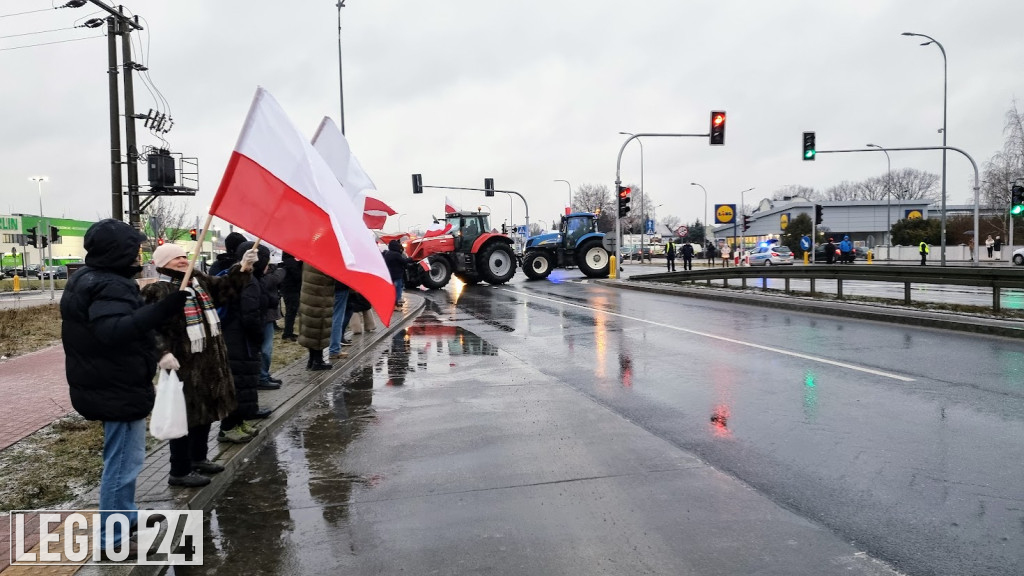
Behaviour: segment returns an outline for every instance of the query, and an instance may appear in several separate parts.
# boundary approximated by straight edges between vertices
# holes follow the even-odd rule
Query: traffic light
[[[27,229],[26,240],[27,244],[38,248],[38,242],[37,227],[32,227]]]
[[[749,228],[750,226],[750,217],[747,215],[743,215],[743,225],[742,229],[745,233]]]
[[[158,237],[157,242],[158,246],[163,246],[165,242],[163,237],[159,238]]]
[[[819,204],[814,205],[815,213],[814,221],[816,225],[821,225],[823,218],[823,207]]]
[[[1018,215],[1024,213],[1024,186],[1018,185],[1013,185],[1011,192],[1011,202],[1010,213],[1013,215]]]
[[[494,178],[485,178],[484,180],[485,196],[489,197],[493,197],[495,194]]]
[[[55,226],[50,226],[49,231],[49,239],[51,244],[56,243],[60,240],[59,229]]]
[[[192,228],[191,230],[190,228],[190,239],[194,242],[197,238],[197,230],[196,228]]]
[[[618,186],[618,214],[619,218],[625,217],[630,211],[629,204],[631,200],[630,193],[631,195],[631,187]]]
[[[712,111],[710,118],[710,132],[709,145],[724,145],[724,141],[726,124],[726,113],[723,111]]]
[[[815,160],[816,153],[815,132],[803,132],[803,160],[807,161],[808,160],[812,161]]]
[[[422,178],[421,174],[413,174],[412,176],[413,194],[423,194]]]

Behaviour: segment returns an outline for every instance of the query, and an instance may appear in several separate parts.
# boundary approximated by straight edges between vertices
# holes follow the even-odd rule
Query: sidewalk
[[[309,397],[317,393],[337,376],[361,360],[364,355],[418,314],[425,304],[423,298],[415,294],[407,294],[405,309],[395,314],[388,329],[379,325],[375,331],[356,336],[353,346],[346,348],[350,355],[346,359],[332,361],[334,368],[314,373],[305,369],[305,360],[298,361],[273,375],[284,382],[280,390],[260,391],[260,406],[273,410],[272,416],[256,422],[262,431],[254,440],[246,444],[221,443],[217,441],[218,425],[211,430],[209,459],[225,466],[226,471],[212,477],[212,483],[201,489],[171,488],[167,482],[169,470],[169,447],[166,441],[160,443],[147,454],[146,463],[138,478],[136,501],[140,508],[161,509],[204,509],[230,484],[232,477],[274,434]],[[21,437],[30,434],[68,412],[71,408],[65,377],[62,346],[57,346],[12,360],[18,360],[20,378],[11,377],[7,368],[11,360],[1,365],[4,369],[0,377],[0,393],[15,393],[17,387],[25,388],[20,394],[21,409],[34,413],[33,424],[22,425],[15,430],[26,430],[37,425]],[[164,567],[160,566],[14,566],[9,566],[10,532],[0,529],[0,571],[4,576],[84,574],[122,575],[133,574],[157,574]],[[40,387],[55,395],[58,389],[63,390],[63,404],[67,409],[47,419],[43,416],[47,402],[38,402]],[[72,505],[73,509],[95,510],[98,506],[98,487],[94,487],[87,495]],[[8,413],[19,416],[13,404],[3,406],[0,416],[6,426]],[[39,540],[37,534],[25,544],[34,551]],[[43,358],[49,367],[41,372],[33,369]],[[40,384],[26,385],[30,375]],[[11,438],[18,433],[12,428]]]
[[[58,344],[35,352],[0,361],[0,413],[0,450],[7,448],[72,411],[65,371],[65,357],[62,345]]]

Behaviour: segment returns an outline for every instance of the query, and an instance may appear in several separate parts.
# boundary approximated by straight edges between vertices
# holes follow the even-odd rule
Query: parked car
[[[50,266],[43,270],[41,274],[41,278],[48,279],[52,275],[56,279],[68,279],[68,270],[66,266]]]
[[[760,246],[749,253],[749,262],[751,266],[761,265],[765,266],[778,265],[793,264],[793,252],[786,246],[768,245],[770,246]]]

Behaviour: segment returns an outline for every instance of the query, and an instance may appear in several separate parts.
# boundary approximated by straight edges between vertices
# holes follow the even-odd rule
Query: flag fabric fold
[[[325,116],[319,125],[312,140],[313,147],[317,150],[335,175],[353,201],[354,205],[358,206],[362,205],[366,190],[377,190],[375,185],[352,152],[347,139],[330,117]]]
[[[453,227],[452,223],[441,222],[437,222],[428,227],[423,236],[424,238],[440,236],[450,232]]]
[[[209,212],[267,241],[332,277],[343,282],[367,298],[385,325],[389,325],[395,302],[395,290],[373,235],[362,222],[362,202],[356,204],[322,156],[293,125],[282,108],[262,86],[257,91]]]
[[[363,220],[368,229],[375,230],[380,230],[384,227],[387,217],[398,213],[381,200],[367,195],[364,200],[364,205]]]
[[[445,213],[454,213],[459,211],[454,202],[450,198],[446,196],[445,201]]]

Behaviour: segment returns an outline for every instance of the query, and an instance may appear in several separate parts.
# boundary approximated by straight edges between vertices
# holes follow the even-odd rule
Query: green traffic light
[[[1010,213],[1013,215],[1018,215],[1024,212],[1024,205],[1015,205],[1011,207]]]
[[[806,151],[805,152],[805,158],[813,158],[815,155],[815,151],[813,150],[808,150]]]

